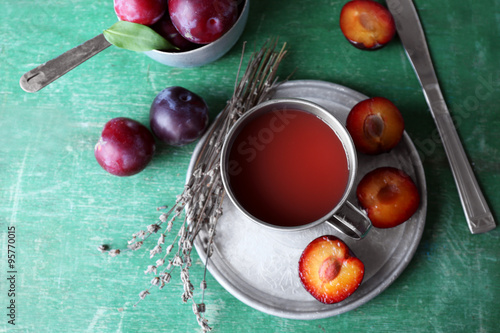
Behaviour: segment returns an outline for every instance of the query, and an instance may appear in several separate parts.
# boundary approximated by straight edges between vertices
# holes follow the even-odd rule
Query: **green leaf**
[[[144,25],[125,21],[118,21],[108,29],[103,31],[104,36],[108,42],[120,48],[126,49],[139,52],[142,52],[154,50],[173,50],[178,49],[170,43],[164,38],[149,27]]]

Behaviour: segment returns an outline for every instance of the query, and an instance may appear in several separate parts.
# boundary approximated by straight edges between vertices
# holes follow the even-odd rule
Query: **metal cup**
[[[372,225],[366,214],[350,202],[347,199],[353,187],[357,171],[357,157],[355,148],[351,137],[343,125],[329,112],[322,107],[309,101],[298,99],[274,99],[260,104],[245,113],[234,125],[229,132],[224,142],[221,154],[221,171],[223,184],[227,195],[237,208],[252,221],[259,224],[272,229],[284,231],[293,231],[302,230],[313,227],[326,222],[337,230],[345,235],[355,239],[361,239],[366,236]],[[241,130],[250,122],[257,117],[265,113],[280,110],[298,110],[310,113],[320,118],[332,129],[343,144],[347,159],[348,165],[348,181],[341,199],[331,211],[327,214],[315,221],[296,226],[278,226],[259,219],[251,215],[238,200],[231,188],[230,181],[230,164],[229,157],[232,146]]]

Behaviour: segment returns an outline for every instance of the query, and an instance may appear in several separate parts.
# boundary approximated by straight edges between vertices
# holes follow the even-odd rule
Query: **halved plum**
[[[376,97],[364,100],[355,105],[350,111],[346,121],[346,127],[349,132],[358,151],[367,154],[378,154],[389,151],[395,147],[400,141],[403,135],[405,124],[402,116],[398,108],[389,100],[383,97]]]
[[[366,211],[374,227],[381,228],[391,228],[399,225],[407,221],[418,209],[420,202],[420,197],[417,187],[409,175],[399,169],[392,167],[380,167],[370,172],[363,177],[357,187],[357,197],[361,205]]]
[[[358,48],[368,50],[374,50],[379,49],[391,41],[395,34],[396,30],[395,23],[392,14],[381,4],[372,0],[352,0],[345,4],[341,10],[340,19],[340,27],[344,35],[351,44]]]
[[[319,301],[326,304],[331,304],[341,302],[357,290],[363,279],[364,275],[364,265],[361,260],[354,256],[347,245],[341,240],[334,236],[326,235],[317,238],[308,244],[301,256],[299,262],[299,277],[305,289],[315,298]]]

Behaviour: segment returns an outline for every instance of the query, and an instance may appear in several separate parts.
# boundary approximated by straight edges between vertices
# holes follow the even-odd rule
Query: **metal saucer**
[[[420,241],[424,229],[427,206],[427,196],[424,170],[417,151],[406,131],[402,140],[398,146],[390,152],[376,157],[358,154],[359,169],[355,185],[368,172],[380,166],[392,166],[404,170],[415,181],[421,196],[420,207],[410,220],[400,226],[389,229],[379,229],[373,228],[363,240],[357,241],[345,237],[332,228],[325,224],[303,231],[282,233],[259,226],[242,215],[228,199],[224,200],[223,208],[224,212],[218,223],[213,254],[208,263],[208,269],[214,278],[229,292],[244,303],[258,310],[271,315],[293,319],[309,320],[331,317],[354,309],[368,302],[388,287],[405,269],[413,256]],[[302,286],[298,276],[298,261],[303,250],[309,242],[318,237],[327,234],[334,235],[342,239],[365,264],[365,274],[363,282],[355,293],[340,303],[329,305],[323,304],[314,299]],[[324,81],[306,80],[296,80],[280,84],[272,94],[272,98],[302,98],[319,104],[331,112],[340,122],[344,123],[351,108],[367,96],[346,87]],[[206,263],[206,250],[207,230],[202,230],[195,241],[195,247],[201,259]],[[196,147],[187,173],[189,177],[205,137]],[[351,202],[357,202],[353,192],[350,198]]]

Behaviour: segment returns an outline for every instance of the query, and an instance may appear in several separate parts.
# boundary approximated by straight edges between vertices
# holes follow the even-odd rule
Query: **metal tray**
[[[409,221],[397,227],[389,229],[372,229],[364,239],[359,241],[353,240],[338,233],[326,223],[304,231],[282,233],[260,226],[243,216],[228,199],[224,200],[223,207],[224,212],[218,223],[213,253],[208,263],[208,270],[217,281],[230,293],[245,304],[265,313],[286,318],[306,320],[331,317],[354,309],[368,302],[388,287],[404,270],[413,256],[418,245],[424,228],[427,205],[427,195],[424,171],[418,154],[410,138],[405,131],[402,141],[389,153],[376,156],[358,155],[359,172],[355,184],[368,172],[380,166],[392,166],[402,169],[412,177],[418,187],[421,197],[421,203],[419,208]],[[298,276],[298,263],[301,253],[308,243],[317,237],[329,234],[342,238],[365,265],[365,277],[357,291],[344,301],[330,305],[323,304],[314,299],[302,286]],[[273,93],[271,98],[299,98],[306,99],[321,105],[328,110],[344,124],[351,108],[366,96],[343,86],[322,81],[308,80],[296,80],[280,84]],[[206,249],[207,230],[202,230],[195,242],[195,247],[202,261],[206,263]],[[188,171],[188,178],[192,171],[194,163],[205,138],[202,139],[195,149]],[[353,202],[357,202],[353,192],[349,199]]]

